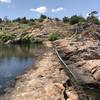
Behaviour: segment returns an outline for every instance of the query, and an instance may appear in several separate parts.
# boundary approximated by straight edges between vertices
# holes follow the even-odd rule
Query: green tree
[[[40,17],[40,19],[46,19],[48,17],[45,15],[41,14]]]
[[[5,21],[3,22],[9,22],[8,16],[5,16],[3,20]]]
[[[89,16],[88,18],[87,16],[87,21],[91,23],[98,24],[100,24],[100,23],[99,19],[95,16]]]
[[[29,21],[34,22],[35,20],[31,18]]]
[[[43,22],[45,18],[46,20],[47,16],[42,14],[41,13],[39,20],[38,18],[39,22]]]
[[[60,19],[58,18],[53,19],[56,21],[60,21]]]
[[[72,25],[80,22],[84,22],[85,20],[85,18],[81,16],[73,15],[70,19],[70,24]]]
[[[90,11],[88,18],[87,16],[87,21],[91,23],[98,24],[100,24],[100,22],[97,16],[98,12],[96,11],[92,11],[91,13]]]
[[[0,18],[0,23],[2,23],[2,18]]]
[[[20,22],[21,20],[21,18],[19,17],[15,19],[14,18],[13,22]]]
[[[63,19],[64,24],[65,23],[68,23],[69,22],[69,18],[65,16]]]
[[[94,16],[99,13],[97,11],[93,11],[89,13],[89,16]]]
[[[28,23],[28,19],[27,21],[26,17],[23,17],[21,20],[22,25],[23,24],[27,24]]]

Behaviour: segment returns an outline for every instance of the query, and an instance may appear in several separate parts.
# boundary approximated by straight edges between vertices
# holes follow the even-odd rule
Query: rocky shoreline
[[[10,90],[8,89],[5,94],[0,97],[0,100],[59,100],[79,100],[79,98],[77,93],[78,92],[74,90],[73,86],[67,86],[66,88],[65,84],[66,82],[66,86],[69,79],[69,78],[65,73],[60,62],[59,61],[52,48],[52,44],[49,42],[45,42],[44,44],[45,46],[43,50],[42,49],[40,53],[38,53],[36,61],[32,68],[25,72],[25,74],[21,76],[16,78],[16,84],[14,88]]]

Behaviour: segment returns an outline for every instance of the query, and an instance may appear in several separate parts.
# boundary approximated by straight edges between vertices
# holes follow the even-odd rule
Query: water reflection
[[[20,45],[14,45],[16,46],[12,45],[6,46],[7,45],[3,45],[1,46],[0,47],[0,86],[6,86],[8,83],[10,81],[16,77],[16,75],[18,75],[22,73],[28,66],[32,64],[35,57],[34,56],[34,55],[37,50],[37,48],[39,48],[39,46],[37,47],[36,45],[22,45],[24,46]]]
[[[92,89],[94,90],[87,89],[89,90],[85,90],[88,95],[93,99],[90,100],[100,100],[100,89]]]

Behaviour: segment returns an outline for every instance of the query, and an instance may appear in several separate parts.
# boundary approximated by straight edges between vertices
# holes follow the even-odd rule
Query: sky
[[[62,17],[67,16],[69,17],[76,14],[78,15],[82,15],[82,16],[86,17],[88,13],[95,10],[96,11],[98,11],[98,16],[100,16],[100,0],[0,0],[0,17],[3,18],[5,17],[3,16],[8,16],[8,18],[13,19],[19,17],[24,17],[24,16],[28,18],[36,18],[40,16],[42,14],[44,14],[50,17],[54,17],[54,18],[58,17],[59,18],[64,18]]]

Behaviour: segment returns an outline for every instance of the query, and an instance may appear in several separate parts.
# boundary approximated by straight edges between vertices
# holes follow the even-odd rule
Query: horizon
[[[39,18],[41,14],[43,14],[49,17],[56,18],[60,18],[61,20],[64,16],[71,17],[73,15],[80,15],[86,18],[88,13],[89,13],[94,10],[98,12],[98,16],[100,20],[100,15],[99,10],[100,12],[100,6],[99,8],[100,1],[98,0],[93,1],[87,0],[89,1],[85,0],[83,1],[79,0],[75,1],[71,0],[65,1],[67,0],[61,0],[63,1],[57,0],[53,1],[47,0],[26,0],[28,1],[23,0],[19,1],[21,0],[0,0],[0,18],[5,18],[3,17],[8,16],[9,19],[14,19],[20,17],[25,17],[29,19],[32,18]]]

